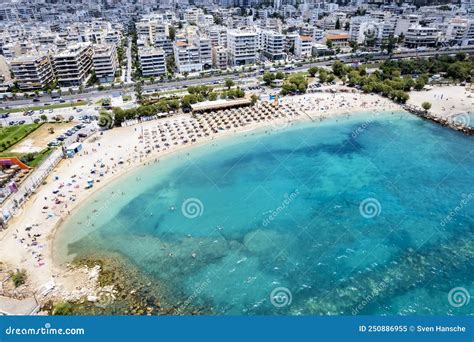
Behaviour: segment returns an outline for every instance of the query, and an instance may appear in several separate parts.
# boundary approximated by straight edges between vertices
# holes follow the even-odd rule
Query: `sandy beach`
[[[436,86],[429,90],[419,91],[414,91],[410,93],[410,98],[407,103],[421,108],[421,104],[424,102],[429,102],[433,105],[429,111],[438,116],[445,118],[451,116],[450,115],[474,111],[474,90],[470,90],[463,86]]]
[[[56,264],[53,259],[53,241],[54,233],[65,219],[92,193],[128,171],[179,150],[218,139],[265,127],[271,129],[281,129],[293,122],[304,120],[320,121],[331,116],[376,110],[380,112],[400,110],[400,107],[389,100],[376,95],[355,93],[317,93],[282,98],[278,109],[274,110],[268,103],[265,108],[260,102],[256,107],[251,107],[242,115],[236,112],[231,120],[223,119],[225,112],[219,115],[205,114],[197,119],[188,114],[182,114],[167,118],[145,122],[132,126],[117,128],[93,135],[83,143],[83,150],[73,158],[61,161],[45,182],[23,207],[21,213],[9,222],[8,229],[0,233],[0,248],[3,252],[2,261],[11,269],[25,269],[28,276],[26,292],[32,294],[45,292],[44,296],[36,296],[40,302],[53,298],[77,299],[86,296],[92,296],[97,289],[97,269],[70,269]],[[86,190],[86,184],[93,179],[93,187]],[[260,117],[256,114],[265,113]]]

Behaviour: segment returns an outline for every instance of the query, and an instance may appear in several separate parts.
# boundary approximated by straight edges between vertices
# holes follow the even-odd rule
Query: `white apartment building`
[[[165,35],[156,35],[155,38],[154,43],[154,47],[163,49],[165,53],[167,56],[172,54],[173,52],[173,44],[169,37]]]
[[[228,52],[226,48],[221,46],[217,46],[212,48],[212,57],[213,67],[219,69],[226,69],[228,64]]]
[[[206,37],[199,37],[195,42],[199,47],[200,61],[204,68],[206,68],[211,67],[212,63],[212,45],[210,39]]]
[[[402,33],[405,34],[411,26],[418,25],[420,18],[420,16],[416,15],[407,15],[409,16],[405,16],[397,18],[394,32],[396,36],[400,36]]]
[[[474,20],[470,20],[466,29],[465,32],[463,39],[461,43],[462,46],[473,45],[474,45]]]
[[[174,45],[174,50],[175,64],[177,68],[179,73],[190,72],[197,72],[202,71],[203,67],[200,56],[200,51],[199,47],[188,43],[184,41],[177,41]]]
[[[166,66],[166,59],[165,54],[163,50],[158,48],[142,48],[138,50],[139,60],[141,71],[143,77],[154,77],[158,76],[165,75],[167,71]]]
[[[19,88],[23,91],[41,89],[45,87],[49,84],[54,81],[54,72],[48,55],[44,54],[42,55],[26,55],[15,58],[10,64],[10,67]]]
[[[213,46],[222,46],[226,47],[227,45],[227,30],[225,27],[219,26],[215,26],[217,27],[211,27],[207,32],[212,45]]]
[[[198,8],[189,8],[185,10],[183,17],[186,22],[193,24],[197,24],[198,22],[198,17],[203,14],[203,13],[202,9]]]
[[[282,60],[286,58],[286,53],[284,52],[285,46],[285,37],[283,34],[272,31],[263,31],[261,35],[261,40],[262,54],[271,61]]]
[[[469,25],[469,20],[462,18],[452,18],[447,25],[444,31],[445,33],[445,39],[448,43],[452,42],[456,44],[461,44],[462,40],[463,40]]]
[[[309,57],[312,55],[312,37],[310,36],[304,36],[298,35],[295,41],[295,54],[298,58],[302,58]]]
[[[116,48],[115,45],[97,45],[92,49],[94,50],[93,59],[93,64],[96,76],[100,83],[109,83],[114,81],[117,70],[119,66]]]
[[[64,87],[73,86],[80,86],[87,80],[88,74],[92,67],[92,60],[93,52],[91,43],[87,42],[88,43],[77,43],[73,45],[69,45],[65,50],[60,52],[53,57],[55,71],[59,85]]]
[[[414,48],[421,46],[435,46],[438,40],[440,31],[436,28],[430,27],[415,26],[411,26],[408,30],[405,35],[405,40],[404,42],[407,47]]]
[[[227,44],[229,56],[229,62],[234,66],[238,66],[250,64],[255,64],[257,57],[257,34],[253,32],[234,30],[229,30],[227,38]]]

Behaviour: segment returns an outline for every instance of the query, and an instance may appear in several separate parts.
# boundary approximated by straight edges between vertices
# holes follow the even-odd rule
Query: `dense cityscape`
[[[0,96],[8,98],[19,92],[50,91],[99,86],[122,85],[145,80],[153,82],[181,77],[214,75],[235,70],[251,70],[256,66],[298,65],[324,56],[351,55],[357,59],[370,58],[373,53],[389,54],[407,52],[416,52],[469,47],[474,45],[474,1],[463,0],[459,3],[436,4],[425,6],[418,2],[364,1],[337,2],[319,1],[216,1],[212,3],[204,1],[14,1],[0,4]]]

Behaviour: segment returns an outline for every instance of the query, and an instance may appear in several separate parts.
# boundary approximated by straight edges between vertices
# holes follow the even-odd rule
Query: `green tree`
[[[333,72],[336,76],[340,77],[346,74],[346,67],[344,63],[338,60],[333,63],[332,68]]]
[[[263,76],[262,75],[262,79],[268,87],[269,84],[270,85],[275,78],[275,75],[269,72],[265,72]]]
[[[327,81],[328,74],[327,71],[323,70],[320,70],[319,73],[319,81],[322,83],[328,82]]]
[[[355,41],[351,41],[350,40],[349,45],[351,48],[352,53],[356,53],[358,48],[358,43]]]
[[[256,94],[252,94],[251,97],[251,101],[252,105],[255,105],[256,104],[258,100],[258,96]]]
[[[143,81],[141,80],[137,80],[139,81],[135,82],[135,92],[136,96],[140,103],[143,99]]]
[[[169,26],[169,34],[168,36],[172,43],[173,42],[174,42],[176,35],[176,30],[174,26]]]
[[[231,79],[226,79],[225,81],[225,85],[229,91],[235,84],[235,82]]]
[[[215,92],[211,92],[210,94],[209,92],[208,99],[208,100],[213,101],[217,100],[218,94]]]
[[[414,88],[419,91],[423,89],[425,87],[426,83],[421,77],[418,77],[415,82]]]
[[[275,79],[280,79],[280,80],[285,78],[285,74],[281,71],[278,71],[275,75]]]
[[[422,104],[422,108],[427,112],[430,108],[431,110],[432,104],[429,102],[424,102]]]
[[[318,68],[313,66],[313,67],[308,68],[308,74],[312,77],[313,77],[317,74],[319,69]]]

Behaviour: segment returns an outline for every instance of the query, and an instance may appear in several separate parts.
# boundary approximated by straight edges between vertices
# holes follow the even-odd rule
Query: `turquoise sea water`
[[[448,294],[453,288],[461,288],[461,292],[474,294],[474,168],[474,139],[404,113],[384,114],[376,117],[368,114],[295,125],[282,130],[262,131],[222,140],[186,151],[134,171],[96,193],[64,226],[55,242],[60,260],[97,251],[117,253],[168,289],[169,300],[182,303],[184,311],[188,305],[204,307],[216,314],[473,314],[473,302],[461,306],[451,305]]]

